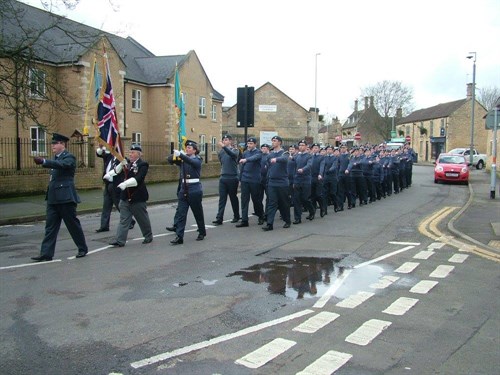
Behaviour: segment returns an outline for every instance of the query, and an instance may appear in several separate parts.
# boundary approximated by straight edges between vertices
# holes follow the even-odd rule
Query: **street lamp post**
[[[471,133],[470,154],[470,161],[471,167],[473,164],[474,140],[474,121],[475,99],[475,87],[476,65],[476,52],[469,52],[469,56],[467,56],[468,60],[473,58],[473,72],[472,93],[471,115]]]
[[[317,58],[320,54],[321,53],[316,53],[315,56],[315,96],[314,101],[315,119],[315,126],[317,129],[318,125],[318,120],[317,101]],[[315,133],[316,135],[316,130]]]

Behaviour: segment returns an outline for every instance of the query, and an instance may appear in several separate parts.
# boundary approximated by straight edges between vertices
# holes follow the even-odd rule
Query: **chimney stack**
[[[356,99],[354,103],[354,112],[358,112],[358,100]]]
[[[396,118],[401,119],[402,117],[402,108],[397,108],[396,114]]]
[[[374,96],[370,96],[370,107],[374,107]]]
[[[367,95],[364,99],[365,101],[364,110],[367,110],[368,108],[368,98]]]

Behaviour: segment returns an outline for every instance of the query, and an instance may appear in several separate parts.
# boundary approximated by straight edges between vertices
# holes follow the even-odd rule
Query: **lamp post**
[[[473,72],[472,93],[471,115],[471,134],[470,155],[470,164],[473,165],[474,140],[474,121],[475,99],[475,87],[476,65],[476,52],[469,52],[468,59],[472,59],[473,57]]]
[[[321,53],[316,53],[315,56],[315,96],[314,101],[315,119],[315,126],[317,129],[318,125],[318,120],[317,101],[317,58],[320,54]]]

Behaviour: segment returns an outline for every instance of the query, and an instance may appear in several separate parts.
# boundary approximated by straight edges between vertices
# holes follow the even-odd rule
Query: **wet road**
[[[337,374],[470,374],[493,374],[499,364],[498,264],[420,234],[418,228],[421,220],[444,207],[460,207],[467,201],[467,186],[433,185],[431,167],[415,167],[413,187],[396,196],[368,205],[283,229],[277,220],[274,231],[264,233],[252,217],[249,228],[236,228],[228,220],[222,226],[208,228],[207,239],[196,242],[196,228],[191,226],[182,246],[169,246],[172,233],[165,231],[165,225],[172,223],[175,205],[154,206],[149,208],[155,237],[151,245],[142,245],[138,227],[131,231],[128,244],[123,248],[107,248],[113,232],[94,234],[100,220],[97,214],[80,217],[92,253],[84,259],[73,259],[76,251],[67,231],[62,228],[54,262],[32,265],[28,258],[38,253],[44,223],[0,228],[0,308],[2,313],[0,351],[2,374],[327,374],[337,369]],[[210,223],[215,218],[217,199],[205,199],[205,222]],[[230,220],[232,215],[228,204],[225,219]],[[447,216],[437,225],[444,230]],[[113,214],[112,228],[116,228],[117,215]],[[195,224],[191,215],[188,224]]]

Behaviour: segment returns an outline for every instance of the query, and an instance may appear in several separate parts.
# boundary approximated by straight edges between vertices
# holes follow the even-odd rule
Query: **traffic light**
[[[243,87],[237,88],[237,127],[254,127],[254,87]]]

